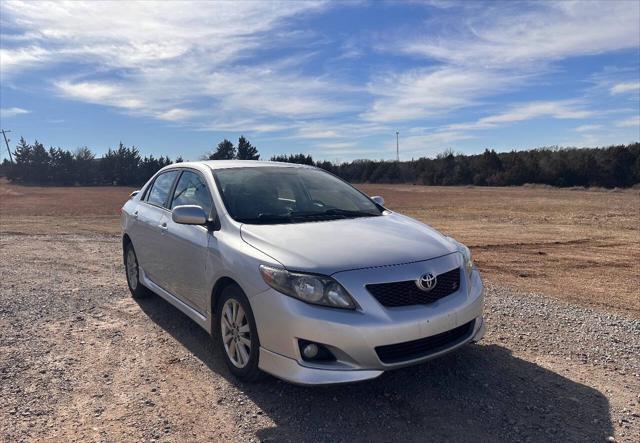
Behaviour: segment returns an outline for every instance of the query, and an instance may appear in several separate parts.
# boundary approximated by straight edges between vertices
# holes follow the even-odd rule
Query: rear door
[[[163,277],[166,272],[167,263],[170,262],[170,257],[164,257],[162,253],[165,234],[167,230],[167,219],[171,218],[168,207],[171,194],[175,181],[179,174],[179,170],[171,170],[157,176],[150,188],[146,193],[137,210],[137,227],[136,237],[134,243],[140,264],[147,277],[164,289],[167,283]]]
[[[168,279],[168,290],[189,305],[202,313],[206,312],[209,288],[207,282],[207,260],[209,236],[212,235],[206,226],[186,225],[174,223],[169,215],[167,221],[167,229],[163,245],[167,250],[172,264],[171,268],[166,270]],[[196,205],[201,207],[209,217],[214,212],[212,197],[205,180],[199,173],[193,170],[184,170],[179,178],[174,190],[171,209],[181,205]]]

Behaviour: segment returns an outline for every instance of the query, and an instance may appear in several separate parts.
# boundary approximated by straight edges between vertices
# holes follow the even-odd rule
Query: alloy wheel
[[[249,362],[251,351],[251,332],[249,322],[244,310],[241,305],[237,300],[230,298],[223,304],[220,326],[225,351],[228,357],[234,366],[238,368],[244,368]]]

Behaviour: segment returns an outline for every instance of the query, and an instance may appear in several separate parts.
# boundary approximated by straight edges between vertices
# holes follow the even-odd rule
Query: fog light
[[[298,343],[301,356],[304,361],[321,362],[327,362],[336,361],[336,359],[332,352],[323,344],[317,343],[302,339],[299,339]]]
[[[314,343],[311,343],[304,346],[303,350],[303,354],[305,358],[310,359],[314,359],[318,354],[319,350],[318,346]]]

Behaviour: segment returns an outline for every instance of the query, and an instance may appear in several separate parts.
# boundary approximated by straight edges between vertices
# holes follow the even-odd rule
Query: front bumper
[[[425,272],[425,266],[440,273],[439,268],[447,270],[462,265],[458,254],[452,254],[433,261],[416,263],[401,266],[381,276],[380,269],[369,269],[339,273],[333,275],[354,297],[362,309],[355,311],[341,310],[310,305],[270,289],[250,298],[261,342],[259,367],[263,370],[277,377],[296,384],[313,385],[357,382],[378,377],[383,371],[420,363],[447,353],[469,342],[480,340],[484,334],[483,307],[484,289],[478,272],[474,270],[470,278],[464,277],[459,291],[428,305],[386,308],[379,304],[366,290],[363,283],[384,279],[399,281],[412,278]],[[381,361],[376,352],[376,347],[407,342],[443,333],[473,321],[471,333],[433,352],[418,358],[388,364]],[[336,362],[309,362],[302,359],[298,344],[299,339],[307,340],[326,345],[336,357]]]

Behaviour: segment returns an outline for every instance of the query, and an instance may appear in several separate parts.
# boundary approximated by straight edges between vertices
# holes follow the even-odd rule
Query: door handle
[[[160,223],[159,227],[161,230],[166,231],[168,229],[167,224],[166,222],[161,224]]]
[[[137,219],[138,217],[138,210],[137,210],[133,212],[133,217]]]

